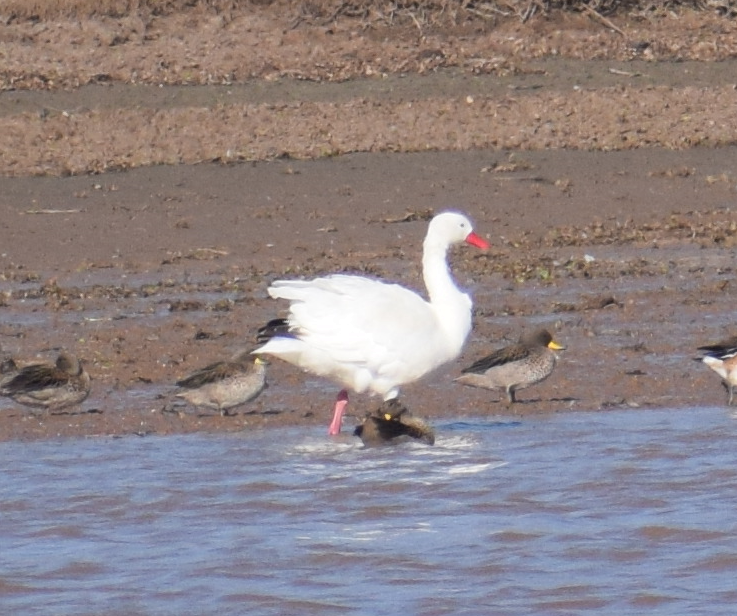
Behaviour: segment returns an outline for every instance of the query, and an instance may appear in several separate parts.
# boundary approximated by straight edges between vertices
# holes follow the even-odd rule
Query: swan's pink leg
[[[348,392],[345,390],[341,390],[337,397],[335,405],[333,418],[329,427],[328,434],[332,436],[339,434],[341,429],[342,421],[343,416],[348,403]]]

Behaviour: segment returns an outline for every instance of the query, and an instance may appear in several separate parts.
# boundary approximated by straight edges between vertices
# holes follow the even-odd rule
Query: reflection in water
[[[514,421],[439,422],[436,447],[410,443],[395,447],[364,449],[356,439],[328,440],[321,427],[309,430],[290,429],[226,436],[203,435],[0,444],[0,508],[0,612],[4,614],[105,615],[130,614],[495,614],[731,614],[737,597],[733,576],[737,565],[737,422],[722,408],[565,414]]]

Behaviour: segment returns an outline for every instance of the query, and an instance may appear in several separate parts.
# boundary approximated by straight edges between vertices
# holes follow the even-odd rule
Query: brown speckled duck
[[[396,399],[392,399],[385,402],[375,411],[367,416],[362,424],[355,428],[354,435],[360,437],[365,446],[373,446],[389,444],[395,442],[412,439],[423,442],[429,445],[433,445],[435,441],[434,430],[423,420],[410,416],[408,410]]]
[[[0,394],[10,398],[22,405],[52,410],[56,410],[79,404],[88,397],[91,382],[90,377],[77,357],[62,350],[54,364],[44,363],[31,364],[20,369],[14,368],[15,364],[10,360],[4,361],[2,367],[4,375],[0,381]]]
[[[209,365],[178,381],[177,385],[185,390],[175,394],[196,406],[201,406],[217,410],[223,416],[227,416],[230,409],[254,400],[266,386],[266,362],[260,358],[254,359],[249,351],[241,351],[229,360],[216,362]]]
[[[551,334],[546,329],[539,329],[522,335],[517,343],[505,347],[477,361],[463,370],[463,374],[454,381],[470,386],[491,389],[504,388],[510,403],[516,403],[516,391],[532,386],[546,379],[552,372],[556,364],[557,358],[555,351],[566,348],[554,341]]]

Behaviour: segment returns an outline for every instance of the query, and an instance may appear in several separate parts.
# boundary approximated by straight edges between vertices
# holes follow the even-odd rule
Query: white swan
[[[259,340],[268,342],[252,352],[277,357],[314,374],[332,379],[344,387],[337,397],[329,434],[339,433],[348,398],[347,388],[359,393],[369,391],[387,400],[397,397],[401,385],[415,381],[459,355],[471,328],[471,298],[456,287],[448,268],[447,251],[450,246],[464,241],[481,249],[488,249],[488,243],[473,232],[471,223],[467,217],[457,212],[442,212],[431,220],[423,245],[423,276],[430,301],[401,286],[359,276],[337,274],[310,280],[277,280],[267,289],[271,297],[290,301],[289,318],[273,320],[259,332]]]

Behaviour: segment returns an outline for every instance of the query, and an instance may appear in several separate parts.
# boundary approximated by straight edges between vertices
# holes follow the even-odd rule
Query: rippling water
[[[0,614],[106,615],[273,614],[475,614],[512,615],[733,614],[737,596],[737,421],[724,408],[563,414],[546,417],[437,423],[438,439],[435,448],[412,444],[367,450],[352,440],[329,440],[322,427],[306,431],[293,429],[224,436],[202,435],[0,444]]]

